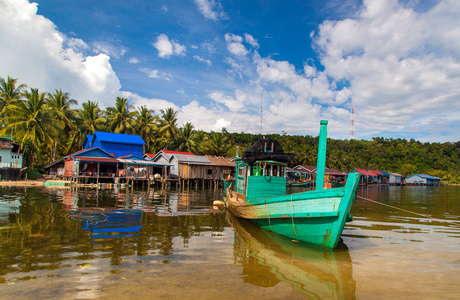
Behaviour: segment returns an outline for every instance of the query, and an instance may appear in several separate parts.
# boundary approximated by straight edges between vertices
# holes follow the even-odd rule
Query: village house
[[[429,175],[423,174],[415,174],[406,178],[406,183],[410,184],[411,185],[440,185],[441,181],[441,179],[440,178]]]
[[[194,161],[195,157],[194,153],[166,150],[161,150],[156,154],[148,154],[150,153],[144,155],[144,159],[150,160],[156,163],[165,165],[169,165],[168,173],[170,178],[175,179],[179,178],[179,163]]]
[[[23,166],[23,153],[20,152],[20,144],[13,142],[12,136],[0,136],[0,180],[18,180],[20,176],[20,172]]]
[[[405,177],[403,175],[396,173],[390,173],[389,180],[390,185],[402,185]]]
[[[145,143],[143,139],[138,135],[125,134],[104,132],[96,131],[93,136],[89,135],[85,139],[83,143],[83,148],[88,149],[96,147],[100,148],[106,151],[116,157],[124,156],[129,155],[135,155],[139,157],[144,157],[144,149]]]

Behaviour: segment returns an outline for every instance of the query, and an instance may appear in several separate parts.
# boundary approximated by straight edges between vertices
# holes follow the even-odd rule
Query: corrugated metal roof
[[[210,164],[210,161],[204,156],[186,155],[178,154],[174,154],[174,156],[178,159],[179,163],[195,163],[193,162],[200,163],[206,163]]]
[[[403,177],[405,176],[397,173],[389,173],[390,175],[395,176]]]
[[[64,159],[69,157],[80,156],[88,152],[94,151],[96,150],[101,152],[110,157],[114,157],[113,155],[102,149],[98,147],[92,147],[94,148],[85,149],[78,151],[63,157]]]
[[[155,166],[164,166],[164,164],[157,163],[150,161],[146,160],[128,159],[123,159],[119,158],[118,160],[122,163],[126,164],[141,165],[148,166],[146,165]]]
[[[390,173],[384,172],[385,171],[381,171],[379,172],[386,176],[390,176]]]
[[[293,168],[296,170],[304,170],[310,172],[314,172],[316,170],[317,166],[305,165],[298,165]]]
[[[326,168],[325,170],[325,174],[334,175],[347,175],[348,173],[343,172],[336,169],[330,169]]]
[[[417,176],[428,179],[431,179],[440,180],[440,178],[425,174],[413,174],[415,175],[411,175],[410,177]]]
[[[205,156],[198,156],[192,155],[194,156],[188,155],[181,155],[177,154],[179,155],[174,155],[179,161],[179,163],[190,164],[211,164],[210,160]]]
[[[235,165],[235,164],[232,158],[228,157],[207,156],[206,156],[211,163],[212,164],[220,166],[234,167]]]
[[[79,156],[75,157],[71,157],[75,160],[89,162],[94,162],[111,163],[118,163],[120,162],[118,159],[114,158],[96,157],[92,157]]]
[[[362,175],[371,176],[376,176],[376,174],[371,171],[373,170],[359,169],[353,169],[356,171],[362,174]]]
[[[144,145],[145,145],[145,143],[143,139],[138,135],[124,134],[116,133],[102,132],[96,131],[94,134],[96,138],[103,142],[118,143],[123,144]]]

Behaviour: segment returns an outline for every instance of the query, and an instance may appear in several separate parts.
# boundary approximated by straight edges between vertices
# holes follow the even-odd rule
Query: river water
[[[0,294],[2,299],[129,299],[133,298],[168,299],[441,299],[460,299],[460,187],[444,187],[386,187],[358,188],[358,196],[352,208],[354,220],[346,225],[341,241],[335,250],[326,250],[298,244],[262,230],[246,222],[235,219],[212,206],[214,200],[222,199],[221,190],[110,190],[31,187],[0,187]]]

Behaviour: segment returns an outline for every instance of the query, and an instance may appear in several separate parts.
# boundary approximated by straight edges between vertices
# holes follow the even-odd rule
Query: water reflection
[[[131,269],[141,261],[153,263],[167,263],[185,261],[191,257],[181,252],[181,248],[188,245],[190,239],[195,236],[216,234],[223,231],[228,225],[224,215],[211,213],[215,191],[175,191],[167,193],[163,190],[131,191],[123,191],[88,189],[70,189],[18,188],[2,188],[3,195],[0,199],[0,222],[0,284],[54,276],[62,270],[70,269],[89,274],[98,273],[96,266],[107,259],[111,268],[104,263],[99,268],[110,274],[119,272],[120,268]]]
[[[356,285],[352,275],[352,265],[348,249],[342,242],[336,250],[330,250],[300,245],[270,232],[263,230],[244,220],[237,219],[232,216],[228,215],[230,221],[235,230],[236,235],[234,249],[235,261],[243,266],[243,277],[244,282],[263,287],[272,287],[283,281],[290,283],[295,290],[303,294],[309,299],[355,299],[355,291]]]

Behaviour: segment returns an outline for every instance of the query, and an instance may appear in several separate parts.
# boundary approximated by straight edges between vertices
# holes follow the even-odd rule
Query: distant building
[[[390,173],[389,179],[389,183],[392,185],[402,185],[405,177],[403,175],[396,173]]]
[[[0,180],[18,180],[20,175],[20,171],[23,166],[23,153],[20,152],[20,144],[13,142],[12,136],[0,136]]]
[[[170,165],[170,169],[168,173],[171,178],[179,178],[179,163],[183,163],[197,161],[196,157],[193,153],[167,150],[160,150],[157,154],[153,155],[154,154],[145,154],[144,159],[149,159],[156,163],[166,165]]]
[[[117,157],[129,155],[135,155],[139,157],[143,157],[144,151],[145,142],[139,135],[135,135],[115,133],[102,132],[96,131],[93,136],[89,135],[85,139],[83,145],[83,149],[88,149],[96,147],[100,148]]]
[[[406,178],[406,183],[410,184],[411,185],[440,185],[441,180],[440,178],[429,175],[423,174],[415,174]]]

